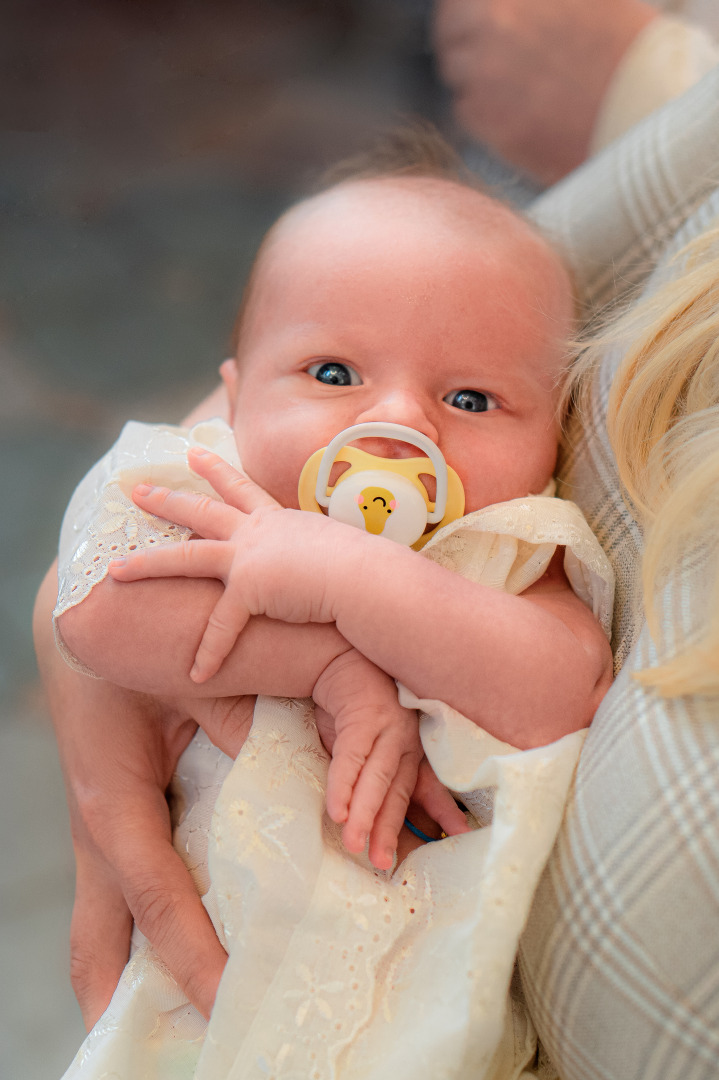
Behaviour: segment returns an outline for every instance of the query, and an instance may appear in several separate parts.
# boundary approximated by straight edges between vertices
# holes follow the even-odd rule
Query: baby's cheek
[[[268,409],[266,416],[256,410],[244,425],[239,418],[235,428],[236,443],[244,469],[251,478],[283,506],[299,510],[298,493],[299,478],[305,464],[316,450],[327,445],[333,436],[342,428],[342,424],[328,433],[321,419],[289,402],[282,410]]]
[[[275,446],[263,454],[258,453],[256,448],[247,448],[244,453],[240,451],[243,467],[252,480],[282,505],[289,508],[298,509],[297,492],[297,485],[299,477],[299,471],[279,453],[279,448]]]

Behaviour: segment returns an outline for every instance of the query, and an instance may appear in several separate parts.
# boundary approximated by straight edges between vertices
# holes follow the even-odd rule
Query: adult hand
[[[148,697],[79,674],[65,665],[54,644],[51,621],[57,581],[53,568],[42,585],[35,608],[35,635],[38,660],[55,725],[67,791],[77,866],[76,893],[71,932],[71,978],[87,1027],[91,1028],[107,1006],[127,959],[133,917],[192,1001],[205,1016],[209,1015],[226,957],[187,870],[171,844],[171,830],[165,791],[179,757],[200,723],[219,747],[234,758],[251,726],[254,698],[200,699],[163,705]]]
[[[598,110],[618,62],[637,35],[658,13],[642,0],[436,0],[433,35],[440,75],[454,93],[454,106],[458,122],[470,133],[506,159],[549,185],[580,164],[586,156]]]

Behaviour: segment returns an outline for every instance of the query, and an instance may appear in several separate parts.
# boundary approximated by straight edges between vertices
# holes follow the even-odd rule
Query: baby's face
[[[572,301],[568,279],[555,255],[521,220],[481,194],[444,181],[404,179],[360,182],[341,186],[298,207],[282,223],[262,258],[243,324],[237,363],[228,376],[237,444],[247,473],[285,506],[296,507],[298,475],[309,456],[345,427],[368,421],[398,422],[420,431],[436,442],[465,485],[466,513],[499,501],[541,492],[552,475],[557,452],[556,386],[562,363],[562,345],[571,329]],[[362,439],[361,448],[383,456],[418,456],[414,446]]]

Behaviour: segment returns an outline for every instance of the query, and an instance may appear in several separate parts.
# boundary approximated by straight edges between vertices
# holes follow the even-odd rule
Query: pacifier
[[[459,476],[446,462],[439,448],[425,435],[403,425],[371,421],[342,430],[325,448],[318,449],[306,462],[299,479],[298,498],[300,509],[321,512],[323,507],[330,517],[419,550],[442,527],[462,515],[464,508],[464,490]],[[362,438],[380,438],[396,440],[416,446],[427,456],[408,458],[386,458],[377,456],[347,444]],[[436,482],[435,500],[432,504],[420,475],[434,475]],[[336,460],[349,465],[332,487],[329,483],[330,472]],[[431,531],[425,532],[428,524],[436,525]]]

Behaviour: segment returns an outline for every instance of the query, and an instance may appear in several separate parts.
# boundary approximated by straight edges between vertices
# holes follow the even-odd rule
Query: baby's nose
[[[425,435],[438,445],[439,439],[438,429],[429,414],[427,406],[418,395],[406,390],[396,390],[380,398],[356,418],[355,423],[380,422],[401,424]],[[380,449],[372,451],[368,445],[363,447],[370,452],[379,453],[383,456],[417,456],[418,452],[415,447],[410,447],[411,453],[404,453],[404,447],[409,447],[409,444],[397,444],[401,449],[401,453],[385,453]]]

